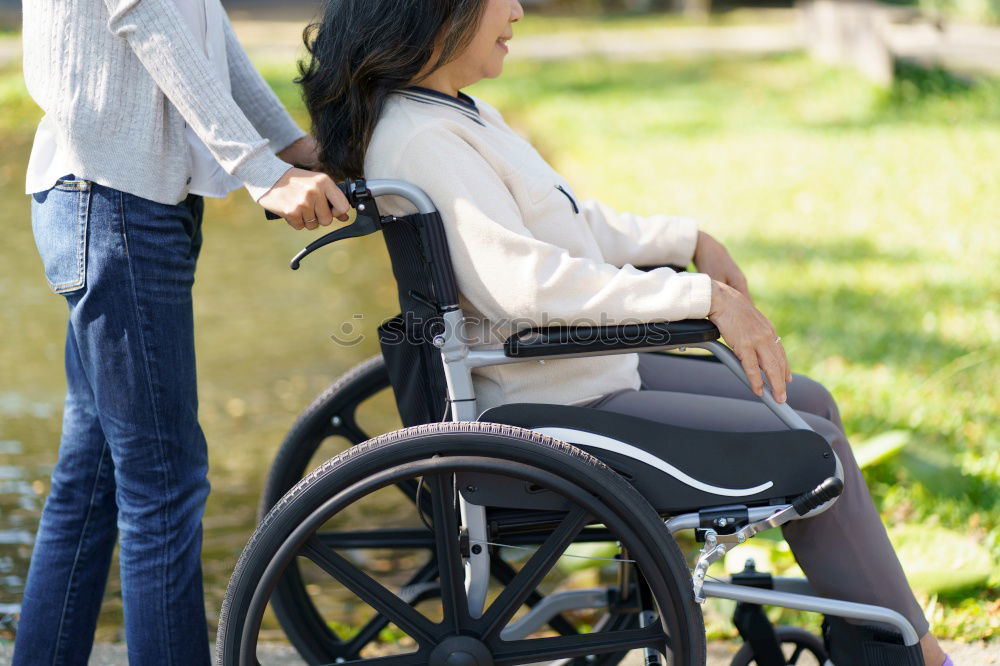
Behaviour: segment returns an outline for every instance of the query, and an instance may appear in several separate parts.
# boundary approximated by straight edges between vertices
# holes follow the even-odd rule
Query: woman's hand
[[[283,217],[296,230],[307,229],[312,230],[321,225],[326,226],[331,224],[334,217],[345,222],[350,206],[345,196],[328,175],[291,167],[278,181],[258,202],[264,208]]]
[[[297,140],[281,151],[276,155],[281,159],[287,163],[316,170],[320,165],[320,145],[314,137],[307,135]]]
[[[719,329],[721,334],[740,360],[754,393],[759,396],[763,395],[763,374],[770,384],[775,400],[780,403],[786,401],[786,385],[792,378],[785,352],[771,323],[752,303],[744,294],[729,285],[713,279],[712,288],[712,306],[708,317]]]
[[[744,275],[723,245],[707,233],[699,231],[694,256],[694,262],[698,272],[708,274],[712,279],[734,288],[752,302],[752,298],[749,292],[746,279]]]

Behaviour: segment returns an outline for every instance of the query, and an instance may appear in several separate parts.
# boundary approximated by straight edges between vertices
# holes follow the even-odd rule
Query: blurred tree
[[[806,42],[813,57],[825,62],[852,65],[870,79],[882,85],[889,85],[893,78],[893,59],[887,40],[888,15],[884,5],[874,0],[801,0],[798,4],[802,18],[802,24],[807,34]]]

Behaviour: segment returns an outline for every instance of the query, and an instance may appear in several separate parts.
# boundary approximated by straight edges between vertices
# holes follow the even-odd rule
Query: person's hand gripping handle
[[[334,218],[347,222],[350,204],[342,191],[328,175],[292,166],[258,202],[265,209],[286,220],[291,227],[298,230],[305,228],[311,230],[331,224]]]

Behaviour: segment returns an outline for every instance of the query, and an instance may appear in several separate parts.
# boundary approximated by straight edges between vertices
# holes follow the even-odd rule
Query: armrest
[[[692,344],[717,340],[720,336],[718,329],[708,320],[697,319],[667,322],[632,324],[604,327],[577,326],[536,328],[524,329],[509,337],[504,343],[504,355],[511,358],[536,357],[611,351]]]
[[[669,268],[675,272],[679,273],[687,271],[687,267],[670,264],[665,264],[661,265],[647,265],[633,266],[637,269],[644,272],[649,272],[656,269],[665,267]]]

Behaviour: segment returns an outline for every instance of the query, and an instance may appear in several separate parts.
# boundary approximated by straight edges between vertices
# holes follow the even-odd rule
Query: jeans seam
[[[58,662],[64,626],[71,596],[74,592],[75,584],[74,580],[90,521],[94,506],[94,500],[96,496],[108,447],[107,442],[105,442],[96,470],[90,498],[88,503],[88,507],[74,559],[70,572],[69,581],[57,632],[56,633],[56,643],[53,650],[53,665]]]
[[[131,255],[128,250],[128,241],[124,194],[118,191],[121,230],[125,251],[125,261],[129,276],[129,285],[143,366],[150,395],[151,409],[156,436],[160,463],[167,489],[172,486],[170,471],[163,446],[163,436],[157,406],[157,402],[154,387],[152,366],[149,359],[136,286],[136,280],[132,265]],[[166,666],[172,666],[173,660],[169,642],[172,632],[170,617],[166,607],[167,594],[163,594],[160,602],[164,605],[159,609],[161,617],[163,617],[167,632]],[[169,564],[169,539],[165,539],[161,555],[163,562],[161,573],[161,589],[166,593],[169,580],[168,572]],[[161,530],[165,535],[171,522],[169,515],[161,516]],[[169,514],[170,501],[168,501],[163,513]]]

